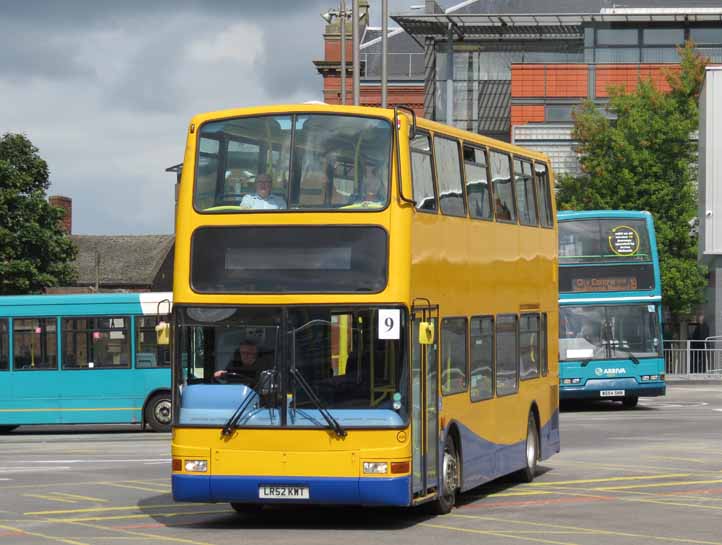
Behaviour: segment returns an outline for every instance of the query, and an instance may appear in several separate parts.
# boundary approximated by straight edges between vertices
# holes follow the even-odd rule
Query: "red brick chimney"
[[[62,226],[68,234],[72,234],[72,199],[68,197],[56,195],[56,196],[49,196],[49,202],[51,206],[63,209],[65,214],[61,221]]]

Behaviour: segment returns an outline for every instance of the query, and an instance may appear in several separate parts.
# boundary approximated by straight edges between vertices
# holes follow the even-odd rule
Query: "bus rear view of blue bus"
[[[652,216],[649,212],[604,210],[600,211],[567,211],[558,213],[559,237],[559,284],[560,308],[559,331],[560,371],[560,399],[602,399],[622,401],[626,407],[635,407],[639,397],[664,395],[666,390],[664,368],[661,315],[661,288],[659,262]]]

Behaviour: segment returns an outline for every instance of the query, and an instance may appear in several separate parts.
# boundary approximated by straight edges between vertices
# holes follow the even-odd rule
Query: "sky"
[[[323,12],[338,5],[338,0],[123,0],[25,0],[0,2],[0,134],[21,133],[27,136],[50,167],[50,195],[65,195],[73,199],[73,234],[172,234],[175,176],[164,169],[183,160],[187,122],[197,113],[263,104],[292,103],[322,99],[322,79],[311,62],[323,57]],[[390,13],[404,11],[410,5],[423,4],[423,0],[389,0]],[[381,0],[370,0],[371,25],[380,26]]]

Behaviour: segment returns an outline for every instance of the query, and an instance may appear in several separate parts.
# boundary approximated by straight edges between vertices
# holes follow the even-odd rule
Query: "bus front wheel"
[[[145,411],[145,420],[152,430],[156,432],[166,432],[170,431],[172,418],[172,411],[170,394],[169,392],[155,394],[148,402]]]
[[[538,459],[539,459],[539,436],[536,421],[533,412],[529,413],[527,428],[527,436],[525,444],[525,467],[518,474],[520,480],[524,482],[532,482],[535,477]]]
[[[448,514],[455,505],[456,493],[460,486],[460,466],[457,449],[452,435],[448,434],[446,440],[443,455],[441,480],[439,497],[435,500],[431,506],[433,513],[439,515]]]
[[[19,426],[13,425],[0,425],[0,434],[3,434],[8,433],[12,431],[18,427]]]
[[[638,402],[638,396],[627,396],[629,397],[625,397],[622,401],[623,407],[628,408],[633,408],[637,406]]]

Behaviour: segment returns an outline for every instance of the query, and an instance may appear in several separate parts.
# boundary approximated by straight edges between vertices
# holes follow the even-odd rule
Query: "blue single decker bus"
[[[7,432],[21,425],[101,423],[138,423],[157,431],[169,431],[172,418],[170,388],[171,381],[169,347],[157,344],[155,327],[160,320],[166,320],[171,311],[172,293],[105,293],[93,294],[6,296],[0,297],[0,432]]]
[[[604,210],[600,211],[567,211],[558,213],[559,239],[559,286],[560,306],[559,329],[560,373],[560,399],[603,399],[621,401],[625,407],[636,407],[639,396],[658,396],[666,394],[661,319],[661,288],[659,264],[653,220],[649,212]]]

